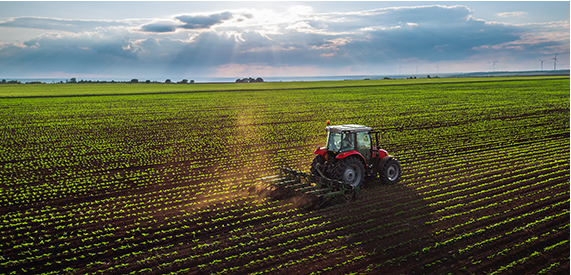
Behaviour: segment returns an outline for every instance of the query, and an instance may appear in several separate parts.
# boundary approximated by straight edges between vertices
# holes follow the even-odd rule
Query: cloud
[[[210,27],[214,25],[220,24],[229,19],[232,18],[232,13],[228,12],[221,13],[208,15],[182,15],[175,18],[185,24],[180,26],[180,28],[187,29],[205,29]]]
[[[0,27],[7,27],[11,28],[15,27],[20,28],[38,29],[49,30],[58,30],[72,32],[79,32],[91,30],[98,28],[115,27],[119,26],[124,27],[128,26],[129,24],[125,22],[106,20],[72,20],[48,18],[30,17],[19,17],[17,18],[13,18],[6,21],[0,22]]]
[[[527,12],[517,11],[515,12],[510,12],[496,13],[497,16],[502,17],[520,17],[524,16],[528,14]]]
[[[164,21],[160,22],[155,22],[141,26],[141,30],[144,32],[153,32],[160,33],[173,32],[177,29],[178,25],[170,21]]]
[[[137,69],[139,47],[130,41],[129,37],[118,35],[106,35],[102,33],[93,33],[68,36],[53,33],[49,33],[24,42],[22,47],[14,43],[3,45],[0,49],[0,70],[1,74],[22,75],[49,74],[49,72],[60,72],[77,74],[102,75],[122,75],[126,71]]]
[[[212,28],[214,26],[222,24],[234,18],[237,23],[252,18],[252,15],[247,13],[241,14],[234,14],[227,11],[225,12],[217,13],[206,15],[182,15],[174,17],[174,21],[167,21],[153,22],[142,26],[140,31],[147,32],[164,33],[173,32],[178,29],[195,30],[203,30]]]
[[[344,31],[355,30],[365,28],[383,28],[387,29],[396,26],[408,23],[417,24],[422,24],[426,26],[443,26],[449,24],[463,23],[469,18],[471,11],[467,6],[448,6],[432,5],[430,6],[404,7],[384,8],[357,12],[320,14],[314,17],[323,22],[327,22],[330,27],[340,31]]]
[[[99,34],[89,34],[77,36],[61,36],[58,34],[49,33],[34,39],[24,42],[24,45],[35,48],[39,51],[52,51],[73,50],[84,51],[85,53],[92,52],[100,56],[102,55],[113,56],[128,59],[136,59],[136,51],[138,50],[130,41],[129,37],[121,36],[118,35],[110,36]]]
[[[315,13],[310,8],[298,7],[282,11],[249,9],[173,16],[170,20],[144,19],[116,21],[72,20],[23,17],[0,22],[0,28],[43,28],[50,31],[32,39],[16,43],[0,43],[0,73],[48,70],[69,73],[133,75],[139,73],[169,75],[200,75],[235,76],[248,73],[264,77],[263,73],[272,74],[294,75],[300,72],[307,75],[393,71],[400,66],[442,63],[459,65],[468,62],[481,62],[499,54],[512,63],[538,59],[538,55],[560,54],[562,60],[569,55],[569,22],[513,24],[486,21],[474,18],[470,7],[458,6],[429,5],[413,7],[399,7],[346,12]]]

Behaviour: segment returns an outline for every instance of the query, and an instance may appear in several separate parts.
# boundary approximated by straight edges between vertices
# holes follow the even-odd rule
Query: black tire
[[[379,177],[384,184],[396,184],[400,180],[401,174],[401,168],[400,164],[398,160],[394,158],[391,158],[380,168],[379,173]]]
[[[318,171],[316,165],[319,164],[320,169],[322,173],[326,176],[325,173],[325,158],[321,155],[317,155],[313,160],[311,166],[310,171],[312,175],[317,176],[321,176],[321,175]]]
[[[354,188],[358,187],[361,188],[364,181],[365,176],[365,172],[363,164],[360,160],[354,157],[348,157],[339,161],[335,166],[333,170],[332,177],[334,179],[345,182],[350,183]]]

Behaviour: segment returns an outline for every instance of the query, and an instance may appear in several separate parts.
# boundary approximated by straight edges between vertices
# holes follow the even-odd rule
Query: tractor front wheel
[[[318,172],[320,171],[325,175],[325,158],[321,155],[317,155],[313,160],[310,170],[311,174],[315,176],[320,176],[322,175]]]
[[[354,157],[347,157],[347,158],[340,160],[335,167],[332,174],[332,177],[337,180],[349,183],[353,188],[361,187],[361,185],[364,179],[364,167],[362,162],[358,159]]]
[[[380,167],[379,173],[379,177],[383,183],[388,184],[393,184],[397,183],[400,179],[401,172],[401,168],[400,164],[398,160],[394,158],[390,158],[382,167]]]

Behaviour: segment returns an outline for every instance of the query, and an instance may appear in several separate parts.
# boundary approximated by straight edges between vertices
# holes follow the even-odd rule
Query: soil
[[[234,178],[240,178],[249,191],[222,192],[225,178],[196,181],[166,181],[161,188],[150,186],[145,188],[121,190],[104,195],[52,201],[43,205],[20,209],[22,215],[48,216],[49,225],[39,219],[28,221],[5,232],[17,236],[9,241],[14,244],[35,243],[33,254],[27,246],[2,247],[2,256],[6,259],[5,270],[18,272],[25,270],[39,273],[73,268],[74,272],[89,273],[100,271],[127,273],[149,269],[152,273],[223,274],[308,274],[323,273],[332,274],[365,273],[401,274],[486,273],[507,267],[508,272],[534,273],[553,265],[553,273],[565,273],[569,265],[569,222],[568,163],[559,162],[559,167],[538,162],[507,169],[493,170],[503,163],[518,161],[505,158],[494,163],[462,162],[448,166],[435,165],[433,169],[421,169],[421,162],[404,163],[402,168],[417,172],[405,175],[399,184],[385,186],[377,181],[369,181],[357,200],[313,211],[303,209],[304,200],[296,196],[278,200],[259,186],[250,173],[260,174],[271,173],[269,169],[234,174]],[[33,260],[26,260],[26,255],[39,255],[50,254]],[[201,186],[208,186],[208,192],[198,195]],[[472,170],[483,171],[492,171],[469,176]],[[440,161],[453,163],[457,156]],[[553,147],[545,146],[544,150],[549,151]],[[542,181],[535,180],[547,174]]]

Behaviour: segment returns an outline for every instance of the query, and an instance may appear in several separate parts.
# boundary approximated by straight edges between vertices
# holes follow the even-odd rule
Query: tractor
[[[401,167],[399,161],[385,150],[380,148],[379,143],[382,137],[381,132],[362,125],[348,124],[331,126],[329,120],[325,129],[328,133],[326,147],[317,147],[314,152],[315,156],[311,164],[310,173],[306,173],[287,167],[280,168],[280,175],[262,178],[263,181],[270,184],[276,197],[284,198],[284,193],[300,193],[311,198],[317,208],[333,198],[341,196],[347,201],[356,200],[365,180],[373,181],[378,179],[385,184],[394,184],[399,181],[401,174]]]
[[[324,129],[328,132],[326,147],[319,147],[314,151],[315,157],[311,165],[311,174],[336,179],[348,183],[355,188],[360,187],[363,183],[366,177],[372,178],[379,177],[382,182],[386,184],[393,184],[399,182],[401,169],[399,161],[385,150],[380,148],[379,143],[381,137],[381,133],[363,125],[345,124],[347,125],[328,126]]]

